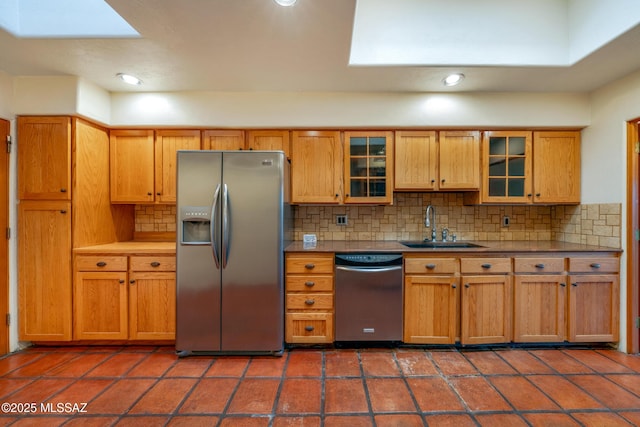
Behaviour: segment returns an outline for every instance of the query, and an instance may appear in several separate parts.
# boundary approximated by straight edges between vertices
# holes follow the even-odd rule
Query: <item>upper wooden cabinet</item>
[[[391,204],[393,200],[393,133],[388,131],[357,131],[357,132],[344,132],[345,143],[344,176],[345,192],[344,203],[366,203]]]
[[[71,119],[67,117],[18,117],[17,124],[17,129],[19,141],[18,148],[18,199],[23,200],[71,200]]]
[[[155,161],[155,201],[161,203],[176,203],[177,152],[179,150],[199,150],[201,145],[200,140],[200,131],[196,130],[161,130],[156,132]]]
[[[111,203],[154,203],[154,181],[155,177],[154,164],[154,130],[111,130],[110,135],[110,179]]]
[[[250,150],[270,150],[284,151],[287,158],[290,158],[290,133],[286,130],[251,130],[247,132],[247,148]]]
[[[342,146],[339,131],[292,131],[291,161],[291,203],[314,203],[337,204],[342,202]]]
[[[242,130],[207,130],[203,132],[203,138],[202,149],[207,150],[242,150],[246,148],[245,139],[245,132]]]
[[[580,135],[578,131],[563,132],[555,131],[541,132],[519,131],[490,131],[484,133],[482,148],[483,169],[482,178],[482,187],[479,203],[508,203],[571,204],[580,202]]]
[[[395,189],[402,191],[438,191],[475,190],[479,188],[480,180],[480,133],[476,131],[397,131],[395,143]]]

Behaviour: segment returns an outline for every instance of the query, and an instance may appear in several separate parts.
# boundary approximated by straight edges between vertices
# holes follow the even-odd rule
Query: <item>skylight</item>
[[[140,37],[139,33],[130,25],[103,0],[2,0],[0,4],[0,27],[15,36],[21,38],[105,38]]]

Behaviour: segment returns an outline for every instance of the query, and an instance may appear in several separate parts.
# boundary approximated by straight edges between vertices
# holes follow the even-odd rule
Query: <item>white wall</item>
[[[0,72],[0,118],[7,120],[13,119],[13,114],[11,106],[12,101],[13,97],[13,78],[9,75],[1,71]]]
[[[582,203],[622,203],[622,222],[621,226],[622,246],[620,285],[621,314],[620,337],[626,337],[627,325],[626,320],[627,316],[626,303],[627,299],[626,250],[626,236],[629,231],[626,226],[628,202],[626,198],[627,178],[627,159],[626,154],[627,146],[626,121],[640,118],[640,71],[600,88],[591,94],[591,104],[592,108],[591,125],[582,132]],[[626,340],[622,339],[619,347],[621,351],[626,351]]]

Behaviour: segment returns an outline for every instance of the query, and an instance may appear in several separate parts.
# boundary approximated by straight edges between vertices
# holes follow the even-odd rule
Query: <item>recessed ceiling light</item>
[[[298,0],[274,0],[275,2],[281,6],[287,7],[289,6],[293,6],[296,2]]]
[[[125,83],[133,85],[141,85],[142,81],[138,78],[132,75],[127,74],[123,73],[118,73],[116,76],[125,82]]]
[[[465,78],[464,74],[458,73],[454,73],[456,74],[451,74],[444,78],[442,81],[445,86],[453,86],[458,84]]]

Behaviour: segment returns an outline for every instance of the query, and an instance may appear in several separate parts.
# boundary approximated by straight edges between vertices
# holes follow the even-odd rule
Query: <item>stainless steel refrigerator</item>
[[[180,357],[199,352],[234,354],[282,354],[284,339],[284,246],[291,230],[291,218],[288,200],[289,168],[284,152],[272,151],[177,151],[177,283],[176,350]]]

